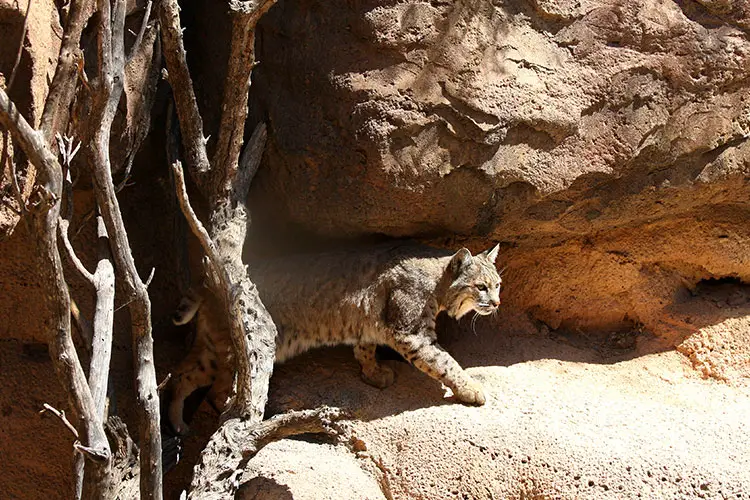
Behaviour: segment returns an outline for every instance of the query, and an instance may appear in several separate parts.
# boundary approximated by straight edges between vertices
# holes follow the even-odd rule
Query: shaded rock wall
[[[594,1],[330,2],[281,0],[262,22],[253,90],[255,116],[270,121],[271,141],[255,190],[258,219],[267,218],[273,235],[284,225],[333,238],[369,235],[418,236],[451,245],[485,238],[503,243],[502,261],[508,265],[506,305],[528,312],[553,329],[586,330],[604,327],[650,333],[637,339],[643,352],[672,345],[695,329],[664,309],[704,279],[730,276],[749,281],[750,149],[746,138],[750,132],[748,9],[737,2]]]

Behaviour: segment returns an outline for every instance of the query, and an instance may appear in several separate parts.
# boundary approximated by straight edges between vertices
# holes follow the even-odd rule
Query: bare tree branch
[[[209,276],[215,276],[218,282],[209,282],[212,291],[227,308],[237,373],[236,394],[226,411],[226,415],[250,418],[257,422],[261,420],[267,399],[268,383],[273,370],[275,347],[276,328],[269,314],[261,301],[255,286],[250,280],[241,259],[241,251],[245,238],[247,215],[245,200],[248,192],[227,194],[214,209],[211,222],[216,234],[210,236],[195,215],[188,201],[182,170],[178,162],[173,168],[178,198],[189,225],[201,243],[209,259]],[[247,155],[247,168],[251,171],[256,170],[261,157],[266,138],[265,125],[259,124],[248,147],[252,153]],[[251,178],[246,178],[242,184],[245,189],[249,188]],[[221,247],[215,245],[217,241],[221,242]]]
[[[244,199],[248,194],[250,186],[259,168],[266,142],[267,134],[267,128],[265,123],[260,123],[255,129],[242,154],[239,164],[239,171],[234,180],[234,187],[232,191],[233,195],[243,197],[243,200],[233,200],[237,203],[244,203]]]
[[[289,436],[310,433],[324,433],[337,437],[346,432],[341,422],[347,415],[338,408],[324,407],[312,410],[293,411],[278,415],[259,423],[238,419],[227,420],[211,438],[201,455],[200,462],[196,465],[188,499],[214,500],[234,498],[239,482],[239,475],[247,462],[269,443]]]
[[[63,385],[67,388],[71,406],[74,410],[87,441],[85,448],[88,457],[97,457],[94,470],[100,472],[106,468],[110,455],[109,447],[101,421],[97,419],[92,396],[72,340],[70,324],[70,300],[57,245],[57,222],[59,218],[63,183],[62,170],[55,156],[47,147],[41,133],[31,128],[4,91],[0,88],[0,123],[9,130],[37,170],[37,191],[39,199],[31,215],[32,224],[38,237],[35,240],[40,263],[39,268],[41,283],[47,293],[46,305],[51,319],[50,355]]]
[[[39,413],[41,415],[47,412],[54,414],[66,427],[73,435],[76,440],[78,440],[79,436],[78,432],[74,426],[70,422],[65,415],[64,411],[58,410],[47,403],[43,403],[43,409]]]
[[[261,0],[257,2],[242,2],[234,0],[229,2],[232,19],[232,41],[227,68],[222,106],[222,114],[218,137],[218,143],[212,164],[217,176],[224,177],[215,180],[220,191],[231,192],[234,178],[237,174],[239,153],[244,140],[244,130],[248,107],[248,96],[251,72],[255,64],[254,52],[256,24],[262,15],[275,4],[276,0]]]
[[[169,81],[173,91],[177,111],[182,132],[182,142],[187,158],[188,168],[193,172],[200,174],[210,171],[210,166],[206,151],[202,118],[198,109],[194,90],[187,65],[179,15],[179,8],[177,0],[162,0],[159,12],[163,46],[163,50],[169,73]]]
[[[11,132],[15,140],[26,154],[33,165],[38,169],[44,170],[48,176],[58,173],[60,177],[60,189],[62,185],[62,171],[56,157],[47,146],[44,138],[41,133],[34,130],[21,114],[3,89],[0,89],[0,124],[7,130]]]
[[[16,202],[19,206],[17,211],[11,207],[18,215],[22,215],[26,210],[26,205],[18,181],[16,166],[16,162],[10,156],[8,152],[10,140],[10,134],[6,131],[3,135],[3,150],[0,158],[4,164],[6,160],[9,166],[10,182]]]
[[[62,240],[69,259],[81,276],[93,286],[94,284],[94,275],[89,272],[76,253],[69,239],[68,233],[69,223],[67,219],[60,217],[58,220],[58,229],[59,235]]]
[[[161,438],[159,424],[159,403],[155,373],[151,327],[151,306],[146,287],[138,275],[113,184],[109,154],[110,131],[124,85],[124,68],[125,64],[124,41],[125,0],[115,0],[111,10],[109,0],[99,0],[100,25],[99,34],[99,75],[94,97],[94,108],[92,112],[94,128],[91,144],[91,165],[97,201],[109,237],[112,254],[125,291],[126,301],[129,305],[133,342],[133,349],[141,444],[140,463],[141,467],[140,476],[141,499],[162,499]]]
[[[187,220],[189,226],[198,239],[208,258],[208,276],[217,282],[213,284],[212,289],[222,303],[229,306],[234,311],[236,288],[223,264],[223,260],[218,248],[196,215],[190,204],[187,194],[183,170],[179,161],[172,166],[180,206]],[[230,313],[231,333],[235,356],[235,366],[237,373],[237,392],[235,400],[249,407],[249,403],[251,399],[249,386],[252,370],[252,364],[248,340],[244,332],[240,315]]]
[[[148,0],[145,9],[144,15],[142,21],[141,26],[137,35],[136,39],[131,48],[130,54],[126,57],[126,64],[129,64],[138,51],[142,42],[144,34],[146,30],[150,16],[152,5],[152,0]]]
[[[7,85],[7,91],[10,91],[12,87],[15,80],[17,70],[22,56],[26,34],[29,16],[31,8],[31,0],[28,0],[27,7],[22,28],[21,38],[18,49],[16,57]]]
[[[191,230],[198,239],[208,259],[211,273],[218,277],[222,283],[227,285],[226,271],[221,266],[221,260],[218,249],[194,211],[190,203],[188,198],[183,168],[180,161],[176,161],[172,166],[173,174],[175,178],[176,190],[179,204]]]
[[[106,407],[112,346],[115,291],[115,273],[112,265],[108,234],[102,217],[97,215],[97,231],[99,250],[99,260],[94,274],[92,283],[96,291],[96,303],[94,317],[90,367],[88,381],[95,405],[97,415],[103,423],[107,417]]]
[[[55,73],[46,99],[41,121],[41,128],[47,141],[51,141],[56,132],[63,132],[68,122],[70,106],[74,96],[77,80],[78,62],[83,56],[79,46],[82,32],[94,11],[94,0],[77,0],[71,2],[68,24],[65,28]]]

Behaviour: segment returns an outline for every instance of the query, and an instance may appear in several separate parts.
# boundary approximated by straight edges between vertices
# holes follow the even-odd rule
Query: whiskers
[[[477,336],[477,333],[475,327],[477,319],[480,316],[478,312],[476,311],[475,311],[471,321],[471,329],[475,336]]]

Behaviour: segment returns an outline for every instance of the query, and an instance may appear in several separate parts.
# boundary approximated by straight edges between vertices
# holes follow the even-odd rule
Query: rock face
[[[438,238],[491,239],[502,243],[501,261],[508,266],[506,304],[524,310],[554,330],[587,331],[603,328],[651,333],[636,340],[641,353],[674,346],[697,328],[667,307],[695,291],[701,280],[731,278],[750,283],[750,183],[750,110],[748,74],[750,10],[740,2],[587,1],[331,2],[281,0],[262,22],[253,90],[256,114],[270,122],[271,142],[253,195],[259,200],[258,219],[269,218],[275,234],[283,222],[330,238],[376,234]]]
[[[541,197],[571,191],[572,184],[594,185],[632,173],[641,178],[659,171],[651,186],[669,180],[672,185],[714,180],[743,167],[744,152],[737,149],[750,129],[746,79],[750,48],[744,28],[750,18],[728,15],[718,18],[696,6],[683,9],[676,3],[654,1],[514,2],[289,2],[281,0],[264,21],[254,90],[272,124],[273,140],[266,179],[295,222],[335,236],[376,232],[397,235],[461,233],[466,235],[495,234],[516,204],[530,205]],[[533,219],[551,221],[569,210],[574,200],[547,203],[532,209]]]

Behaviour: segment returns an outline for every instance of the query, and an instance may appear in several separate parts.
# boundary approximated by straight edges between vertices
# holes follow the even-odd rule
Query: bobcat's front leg
[[[440,381],[451,389],[457,399],[464,403],[482,405],[486,402],[486,398],[481,384],[469,376],[447,351],[438,344],[433,335],[429,335],[417,333],[397,337],[392,347],[417,368],[431,377]]]

